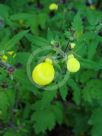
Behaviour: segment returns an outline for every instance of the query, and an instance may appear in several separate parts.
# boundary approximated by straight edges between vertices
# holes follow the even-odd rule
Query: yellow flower
[[[45,62],[47,62],[51,64],[53,63],[51,59],[47,58],[46,57]]]
[[[75,43],[71,43],[71,45],[70,43],[71,49],[75,49],[73,48],[77,45]]]
[[[32,74],[32,78],[35,83],[42,86],[50,84],[54,79],[55,73],[55,72],[54,68],[52,64],[52,60],[51,60],[47,58],[48,59],[44,60],[46,61],[39,64],[33,69]]]
[[[9,51],[8,54],[14,58],[16,55],[17,54],[13,51]]]
[[[50,4],[49,8],[51,11],[58,10],[58,5],[55,3],[51,3],[53,4]]]
[[[4,55],[3,55],[1,59],[4,63],[5,62],[8,60],[8,56]]]
[[[80,67],[80,63],[73,55],[69,55],[68,58],[67,63],[67,67],[68,71],[73,73],[79,71]]]
[[[8,54],[12,56],[14,53],[14,51],[9,51]]]
[[[68,59],[73,58],[75,57],[73,56],[75,55],[71,54],[69,56],[68,54]]]

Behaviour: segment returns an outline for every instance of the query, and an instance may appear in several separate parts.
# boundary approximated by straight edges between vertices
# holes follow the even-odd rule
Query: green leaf
[[[9,106],[13,105],[13,104],[15,100],[13,99],[15,99],[13,90],[1,91],[0,89],[0,101],[1,99],[0,104],[0,110],[5,111],[6,111]]]
[[[41,37],[35,35],[27,34],[26,37],[32,44],[37,45],[38,48],[38,46],[41,47],[48,46],[49,44],[49,42],[45,39]]]
[[[38,20],[39,24],[41,27],[41,28],[45,29],[46,27],[47,15],[43,13],[40,13],[38,16]]]
[[[93,127],[92,128],[91,132],[91,136],[101,136],[102,134],[102,108],[101,107],[96,109],[95,109],[93,113],[89,122]]]
[[[16,63],[20,63],[24,66],[26,67],[27,62],[30,55],[30,53],[26,52],[18,52],[15,57],[16,58],[14,58]]]
[[[48,128],[48,130],[52,130],[52,127],[53,129],[56,123],[55,122],[55,116],[53,112],[52,113],[51,109],[47,109],[45,110],[40,110],[39,112],[39,110],[35,112],[34,113],[32,117],[32,119],[35,123],[34,122],[35,126],[34,124],[35,131],[37,134],[43,132],[44,133]]]
[[[0,119],[5,119],[9,118],[9,114],[11,114],[7,112],[13,107],[13,106],[15,102],[15,92],[12,90],[8,90],[10,89],[6,90],[0,90],[0,113],[1,111]]]
[[[52,90],[50,91],[44,91],[43,96],[42,94],[41,105],[41,106],[43,110],[46,106],[47,108],[56,96],[57,92],[57,90]]]
[[[26,71],[25,71],[21,69],[19,71],[19,69],[15,71],[13,77],[14,75],[14,77],[18,82],[18,84],[19,82],[21,86],[19,87],[23,89],[21,92],[22,93],[23,96],[22,97],[26,95],[23,95],[25,93],[26,94],[28,92],[27,89],[33,89],[33,85],[34,86],[29,79],[27,75]],[[25,81],[25,79],[26,79],[26,80]],[[35,89],[35,88],[34,87],[34,89]]]
[[[63,115],[64,117],[63,112],[63,108],[61,104],[62,103],[56,102],[56,104],[54,105],[52,105],[52,110],[55,115],[56,119],[56,121],[59,125],[60,124],[63,122]]]
[[[37,110],[38,109],[42,110],[48,108],[49,107],[51,103],[54,99],[56,97],[57,91],[58,90],[53,90],[49,91],[45,90],[46,91],[42,92],[42,96],[40,100],[36,101],[34,105],[33,104],[32,109]]]
[[[65,86],[60,87],[59,90],[61,96],[64,101],[65,101],[68,94],[68,88],[66,84],[63,85]]]
[[[87,33],[83,34],[83,37],[86,43],[88,50],[87,54],[88,52],[88,59],[92,59],[94,56],[96,52],[97,47],[99,42],[102,40],[100,36],[99,36],[94,32],[85,32]],[[95,40],[94,41],[94,39],[95,39]]]
[[[91,42],[89,46],[88,47],[88,59],[92,59],[94,56],[95,55],[98,44],[99,41],[96,40],[96,41]]]
[[[91,79],[96,78],[97,75],[95,71],[93,70],[85,70],[81,72],[80,75],[80,82],[84,84],[86,83]]]
[[[72,27],[75,31],[75,34],[77,38],[80,37],[83,32],[83,27],[82,20],[80,14],[81,13],[77,13],[77,14],[74,18],[73,22],[72,23]]]
[[[84,59],[80,57],[79,59],[81,64],[81,67],[89,69],[97,70],[102,69],[102,63],[95,62],[88,59]]]
[[[2,136],[14,136],[15,135],[16,136],[14,131],[9,131],[5,132],[6,133]]]
[[[0,46],[1,46],[5,45],[8,41],[10,36],[10,32],[7,28],[3,34],[4,36],[5,34],[5,36],[3,39],[0,35],[0,38],[2,38],[1,41]],[[1,49],[0,48],[0,50],[1,50]]]
[[[79,85],[72,79],[69,79],[68,82],[68,86],[71,87],[71,88],[73,92],[73,99],[77,105],[79,105],[81,100],[81,96],[80,91],[81,93]]]
[[[17,34],[5,44],[3,46],[2,44],[0,48],[2,49],[0,50],[9,50],[13,48],[13,46],[14,46],[25,36],[28,32],[29,31],[25,30],[21,32],[20,32]]]
[[[13,135],[17,136],[21,136],[21,134],[16,131],[18,130],[11,129],[7,129],[3,136],[15,136]]]
[[[86,102],[95,104],[99,103],[101,106],[102,102],[102,81],[100,80],[92,80],[88,81],[88,82],[84,88],[82,92],[83,92],[83,98],[85,102],[86,100]]]
[[[32,120],[34,123],[35,132],[38,134],[39,133],[45,133],[46,130],[50,130],[50,131],[55,127],[56,123],[61,124],[63,120],[63,114],[62,107],[60,103],[57,103],[53,105],[50,105],[48,108],[40,110],[39,108],[37,109],[36,110],[33,114],[32,116]]]
[[[89,118],[88,114],[85,113],[85,111],[82,111],[78,110],[80,111],[74,111],[73,114],[74,123],[73,121],[74,130],[73,130],[76,136],[78,136],[85,135],[83,134],[87,131],[88,127],[88,122]]]
[[[5,17],[3,18],[8,18],[10,9],[9,8],[8,6],[1,4],[0,5],[0,16]]]
[[[34,18],[34,15],[26,13],[16,13],[18,14],[14,14],[10,16],[10,19],[13,20],[13,21],[23,19],[21,20],[26,20],[30,18]]]
[[[99,12],[95,10],[88,10],[86,14],[87,14],[88,21],[90,25],[94,26],[98,24],[102,18],[102,14]]]

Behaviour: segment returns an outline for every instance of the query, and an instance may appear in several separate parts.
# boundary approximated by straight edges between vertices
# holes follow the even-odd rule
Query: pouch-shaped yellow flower
[[[43,62],[39,64],[33,69],[32,74],[32,78],[35,83],[42,86],[50,84],[54,79],[55,73],[54,67],[53,67],[52,63],[49,62],[53,62],[49,59],[46,59],[45,62]]]
[[[73,55],[69,55],[68,58],[67,63],[67,67],[68,71],[73,73],[79,71],[80,67],[80,63]]]
[[[58,10],[58,5],[56,3],[52,3],[51,5],[50,3],[49,10],[53,11]]]

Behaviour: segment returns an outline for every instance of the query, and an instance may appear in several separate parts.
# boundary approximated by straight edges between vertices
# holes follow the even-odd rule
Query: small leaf
[[[48,128],[48,130],[52,130],[53,127],[54,129],[55,123],[55,116],[53,112],[49,109],[45,109],[47,110],[40,110],[39,112],[39,110],[33,113],[35,114],[32,115],[32,119],[35,123],[34,124],[35,131],[37,134],[42,132],[43,134]]]
[[[81,100],[80,88],[76,82],[72,79],[69,79],[68,82],[69,87],[71,87],[73,92],[73,99],[77,105],[79,105]]]
[[[27,34],[26,37],[31,43],[40,47],[48,46],[49,44],[49,42],[45,39],[41,37],[33,35],[33,37],[31,34]]]
[[[68,88],[66,84],[60,88],[59,89],[60,94],[63,100],[65,101],[68,94]]]
[[[75,34],[76,38],[80,37],[82,35],[83,31],[83,27],[82,20],[80,14],[81,13],[77,13],[77,14],[74,18],[72,25],[72,27],[75,31]]]
[[[47,108],[56,96],[57,92],[57,90],[52,90],[50,91],[45,91],[43,94],[41,101],[41,107],[44,109],[46,106]]]
[[[80,63],[81,63],[81,67],[89,69],[98,70],[102,69],[102,63],[95,62],[91,60],[87,59],[84,59],[79,57]]]
[[[19,42],[28,32],[29,31],[25,30],[21,32],[20,32],[17,34],[5,44],[1,46],[1,50],[9,50],[13,48],[14,45],[15,47],[15,43],[16,45],[18,41]]]
[[[37,110],[33,113],[32,118],[32,120],[34,123],[35,132],[38,134],[42,132],[43,133],[45,133],[46,130],[50,130],[50,131],[55,127],[56,123],[61,124],[63,120],[63,110],[62,106],[59,102],[52,105],[48,105],[50,106],[44,109],[35,109]]]

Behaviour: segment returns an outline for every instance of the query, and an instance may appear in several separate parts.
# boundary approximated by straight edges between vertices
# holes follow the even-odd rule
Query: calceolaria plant
[[[42,0],[1,0],[0,5],[0,136],[50,136],[54,135],[61,136],[102,136],[102,95],[102,2],[99,0],[61,0],[52,0],[50,1],[46,0],[40,1]]]

